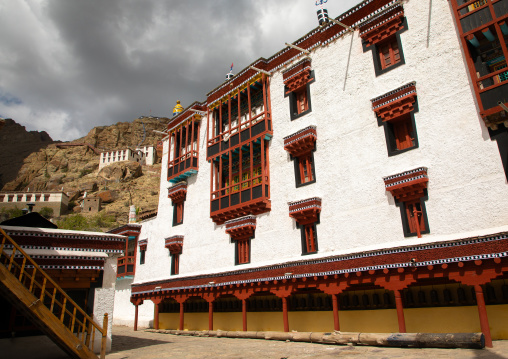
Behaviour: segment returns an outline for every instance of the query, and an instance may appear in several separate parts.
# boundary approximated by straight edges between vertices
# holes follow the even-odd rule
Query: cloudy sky
[[[177,99],[181,100],[184,108],[195,101],[205,101],[206,94],[223,82],[232,62],[235,74],[260,57],[267,58],[283,48],[285,42],[293,42],[318,25],[314,0],[33,0],[0,0],[0,117],[13,119],[30,130],[46,130],[54,140],[71,140],[83,136],[95,126],[131,121],[142,115],[169,116]],[[339,16],[361,0],[329,0],[325,5],[331,17]]]

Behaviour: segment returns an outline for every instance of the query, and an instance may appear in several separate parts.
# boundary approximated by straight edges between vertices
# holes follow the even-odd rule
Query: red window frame
[[[309,109],[308,104],[307,86],[305,86],[301,88],[297,90],[296,90],[294,94],[296,99],[296,111],[298,115],[308,110]]]
[[[174,208],[173,219],[173,226],[175,226],[183,223],[184,217],[184,201],[182,201],[173,204]]]
[[[243,264],[250,263],[250,239],[241,239],[236,241],[237,259],[237,264]]]
[[[314,180],[313,171],[313,162],[312,155],[311,153],[298,157],[298,163],[300,174],[300,184],[302,184],[310,182]]]
[[[172,259],[171,260],[171,274],[174,275],[178,275],[179,273],[180,254],[178,253],[175,253],[171,254]]]
[[[406,217],[408,228],[410,234],[417,234],[418,237],[421,237],[421,233],[426,230],[425,220],[422,205],[419,199],[418,200],[407,202],[405,202],[405,207]]]
[[[415,145],[414,141],[415,139],[413,136],[414,131],[413,130],[411,115],[407,115],[400,118],[393,120],[389,122],[392,127],[395,141],[395,146],[397,150],[401,150],[413,147]]]
[[[394,35],[382,43],[376,44],[378,51],[380,61],[381,69],[385,69],[390,67],[400,62],[401,61],[400,50],[398,46],[397,37]]]
[[[314,223],[310,224],[308,224],[303,227],[304,237],[305,242],[304,251],[305,254],[310,254],[317,253],[317,243],[316,228]]]

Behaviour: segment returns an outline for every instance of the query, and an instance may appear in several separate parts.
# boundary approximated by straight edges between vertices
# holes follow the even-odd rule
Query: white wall
[[[316,81],[310,85],[312,113],[290,122],[289,99],[285,97],[281,72],[274,73],[271,79],[271,95],[274,136],[270,143],[271,211],[258,216],[255,237],[252,241],[251,264],[234,267],[234,246],[222,225],[216,226],[210,218],[210,165],[206,160],[206,122],[202,123],[199,147],[199,173],[188,178],[183,224],[172,228],[172,206],[167,194],[167,169],[168,139],[164,143],[158,217],[143,224],[140,238],[148,238],[146,264],[137,266],[134,283],[170,278],[170,258],[163,239],[173,235],[184,235],[183,251],[180,258],[180,275],[215,272],[301,259],[300,231],[288,214],[287,202],[317,196],[323,199],[320,223],[317,227],[319,253],[305,258],[328,255],[374,245],[389,247],[395,242],[415,242],[403,236],[400,212],[391,195],[385,191],[383,177],[423,166],[428,167],[429,179],[427,209],[430,232],[421,241],[438,240],[446,235],[483,230],[504,225],[508,216],[508,189],[496,143],[490,140],[486,129],[477,113],[447,1],[432,2],[429,45],[427,45],[429,2],[411,0],[404,4],[409,29],[400,35],[406,63],[376,78],[371,51],[364,52],[357,31],[353,36],[351,60],[347,69],[351,38],[350,34],[314,51],[310,54]],[[379,128],[370,100],[412,81],[416,81],[419,110],[415,115],[419,148],[388,158],[383,126]],[[283,138],[311,125],[317,125],[317,149],[314,153],[317,183],[295,188],[293,164],[283,146]]]
[[[107,352],[111,351],[112,326],[114,319],[115,291],[117,263],[118,254],[109,254],[105,260],[103,276],[103,284],[101,288],[95,288],[94,300],[93,319],[102,327],[105,313],[108,313],[107,344]],[[100,352],[101,342],[101,336],[96,333],[94,345],[94,349],[96,352]]]

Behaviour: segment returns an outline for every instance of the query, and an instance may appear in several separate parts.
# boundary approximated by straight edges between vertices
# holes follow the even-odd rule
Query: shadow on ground
[[[170,341],[165,341],[149,339],[142,338],[122,335],[114,335],[113,333],[112,340],[112,348],[111,353],[128,350],[141,348],[155,345],[164,344],[170,344]]]

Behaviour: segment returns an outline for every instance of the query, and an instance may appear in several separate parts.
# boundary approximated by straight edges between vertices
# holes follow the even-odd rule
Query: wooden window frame
[[[140,263],[138,264],[143,265],[145,264],[145,257],[146,249],[141,249],[140,247]]]
[[[419,147],[416,125],[414,116],[414,112],[417,111],[417,105],[415,102],[415,109],[408,114],[404,115],[399,118],[396,118],[392,120],[383,122],[379,119],[379,124],[382,124],[384,128],[387,148],[388,156],[390,157],[415,149]],[[408,130],[406,134],[410,139],[412,145],[400,144],[397,135],[397,126],[401,126],[404,122]],[[405,141],[409,142],[409,138]]]
[[[247,238],[245,239],[241,239],[235,240],[235,265],[247,264],[250,263],[251,253],[251,238]]]
[[[314,183],[316,182],[315,164],[313,151],[308,153],[294,158],[295,176],[295,180],[296,188]],[[310,179],[307,181],[304,180],[304,170],[307,169],[309,176],[310,174]]]
[[[392,36],[386,40],[376,45],[379,58],[380,64],[381,69],[384,70],[396,65],[401,61],[401,51],[398,45],[398,42],[396,36]],[[390,61],[387,64],[387,58]]]
[[[179,273],[180,254],[181,253],[170,253],[171,257],[171,275],[178,275]]]
[[[306,115],[312,111],[312,105],[310,91],[310,86],[315,80],[314,70],[310,71],[309,81],[305,85],[299,88],[294,91],[290,92],[286,86],[284,87],[285,97],[289,97],[290,109],[290,117],[291,121]],[[302,110],[298,96],[301,93],[304,97],[304,109]]]
[[[183,224],[184,216],[184,201],[180,201],[182,202],[173,203],[173,220],[172,225],[173,227],[179,225]]]
[[[427,215],[425,204],[425,200],[429,197],[426,195],[425,197],[403,202],[399,202],[401,214],[404,237],[421,237],[422,234],[426,234],[430,233],[429,225]],[[414,215],[410,214],[414,208],[416,204],[420,208],[416,208],[419,213],[419,221],[417,222],[414,221]]]
[[[363,51],[366,52],[372,49],[372,54],[375,73],[376,77],[381,75],[396,68],[405,64],[405,60],[403,48],[400,37],[401,33],[407,30],[408,26],[407,23],[407,19],[404,17],[402,21],[402,28],[394,34],[383,40],[378,43],[372,44],[372,47],[367,41],[362,41]],[[388,42],[396,42],[399,51],[400,61],[394,64],[384,68],[381,62],[380,51],[380,46]]]
[[[316,226],[317,222],[308,224],[300,225],[301,232],[302,248],[302,255],[314,254],[318,252],[318,243],[317,230]]]
[[[391,36],[387,39],[373,46],[373,56],[375,72],[376,76],[379,76],[400,66],[405,64],[405,59],[399,33],[398,31],[397,33]],[[386,66],[382,60],[381,51],[381,47],[386,45],[390,43],[390,51],[393,52],[393,44],[396,44],[397,50],[398,48],[399,61],[390,65]]]

